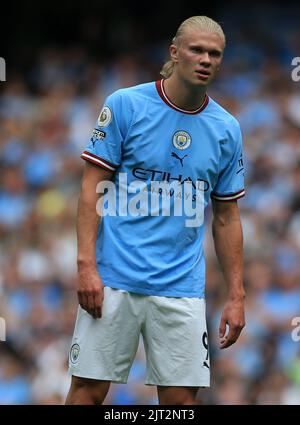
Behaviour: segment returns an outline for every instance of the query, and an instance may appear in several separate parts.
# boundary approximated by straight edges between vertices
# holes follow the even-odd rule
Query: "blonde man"
[[[100,404],[105,398],[111,382],[126,383],[142,333],[147,359],[146,385],[157,385],[159,404],[197,404],[197,388],[210,386],[210,370],[205,310],[205,264],[203,248],[204,225],[187,226],[185,213],[165,215],[159,205],[152,215],[143,204],[153,192],[153,183],[172,183],[175,190],[158,192],[161,197],[167,196],[173,206],[178,199],[187,200],[182,192],[183,186],[191,189],[193,203],[201,194],[205,208],[211,198],[213,209],[213,233],[216,250],[228,288],[228,296],[220,322],[220,349],[226,348],[236,342],[244,325],[244,306],[242,233],[237,200],[244,195],[244,187],[241,134],[238,121],[205,93],[221,64],[226,39],[219,24],[206,16],[194,16],[181,23],[170,47],[170,59],[160,71],[164,78],[158,81],[120,90],[108,97],[100,114],[89,145],[81,155],[86,161],[78,212],[78,262],[79,280],[78,287],[79,309],[70,354],[70,370],[72,381],[66,404]],[[123,207],[114,214],[104,216],[100,223],[94,207],[99,199],[95,189],[99,182],[111,180],[115,185],[119,206],[124,187],[124,174],[128,183],[143,186],[141,193],[147,192],[146,198],[140,194],[138,209],[132,191],[128,191],[128,210]],[[134,213],[129,208],[135,205]]]

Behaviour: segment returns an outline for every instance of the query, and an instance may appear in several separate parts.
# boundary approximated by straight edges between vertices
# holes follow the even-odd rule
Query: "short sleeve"
[[[115,171],[121,163],[122,153],[122,147],[126,131],[125,127],[124,118],[121,114],[122,108],[122,97],[116,92],[115,92],[105,100],[103,107],[99,115],[91,136],[91,138],[87,147],[81,154],[81,158],[97,165],[109,171]]]
[[[228,136],[225,140],[221,142],[221,157],[220,170],[217,182],[211,194],[212,199],[220,201],[230,201],[238,199],[245,195],[244,180],[244,166],[243,159],[242,136],[239,123],[235,120],[232,126],[228,132]]]

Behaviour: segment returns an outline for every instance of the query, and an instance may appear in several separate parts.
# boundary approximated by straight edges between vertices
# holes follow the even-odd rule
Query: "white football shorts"
[[[139,343],[140,334],[142,334],[145,349],[147,364],[146,384],[164,386],[185,386],[208,387],[210,383],[210,372],[205,307],[205,300],[201,298],[179,298],[143,295],[112,288],[105,286],[104,291],[104,299],[101,319],[95,319],[79,306],[69,357],[69,373],[75,376],[101,380],[107,380],[116,383],[126,383]]]

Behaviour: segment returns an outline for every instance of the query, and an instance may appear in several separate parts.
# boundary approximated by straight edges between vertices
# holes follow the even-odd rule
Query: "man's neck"
[[[172,75],[172,76],[164,81],[164,89],[166,94],[170,101],[180,108],[187,110],[195,110],[201,107],[205,99],[206,87],[198,87],[196,88],[189,85],[183,83],[176,75]]]

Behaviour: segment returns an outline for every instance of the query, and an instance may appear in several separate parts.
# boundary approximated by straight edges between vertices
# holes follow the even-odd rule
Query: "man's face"
[[[206,86],[211,83],[215,76],[221,63],[225,44],[223,39],[218,34],[201,31],[194,29],[187,29],[178,41],[177,46],[173,43],[170,47],[171,56],[176,64],[174,70],[181,79],[190,84],[197,86]]]

